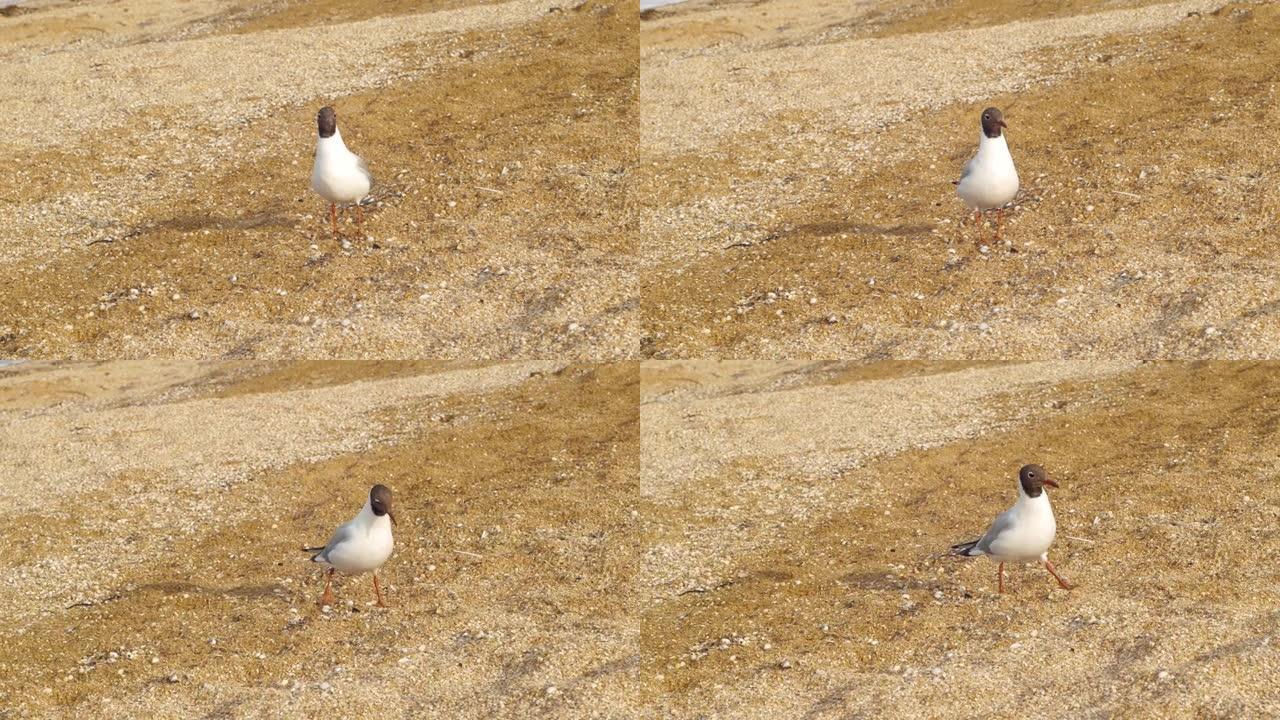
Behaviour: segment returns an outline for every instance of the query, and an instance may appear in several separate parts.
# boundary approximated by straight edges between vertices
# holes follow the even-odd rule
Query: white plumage
[[[340,131],[335,128],[332,137],[318,137],[311,179],[312,189],[331,203],[346,204],[357,203],[367,197],[372,187],[372,177],[363,159],[348,149],[343,140]]]
[[[392,553],[394,543],[390,517],[386,514],[379,516],[374,513],[370,502],[366,501],[360,512],[350,521],[337,528],[325,548],[313,557],[313,561],[327,565],[347,574],[360,574],[375,570],[385,563]]]
[[[338,527],[324,548],[305,548],[310,551],[318,550],[311,560],[328,566],[325,589],[320,601],[322,605],[333,605],[332,581],[335,570],[348,574],[373,573],[373,581],[378,607],[384,606],[376,570],[385,563],[392,553],[394,545],[392,529],[395,519],[391,504],[391,491],[386,486],[379,484],[373,486],[361,511],[350,521]]]
[[[360,203],[369,193],[372,187],[373,179],[365,161],[347,148],[337,127],[336,111],[327,105],[317,115],[318,136],[311,178],[311,188],[329,203],[329,213],[334,234],[338,235],[337,222],[337,205],[354,205],[357,215],[357,224],[362,232],[363,212]]]
[[[1005,562],[1023,562],[1040,561],[1064,589],[1070,589],[1070,584],[1058,575],[1053,565],[1048,559],[1048,552],[1056,535],[1056,522],[1045,486],[1057,488],[1057,483],[1048,477],[1042,467],[1033,464],[1021,467],[1017,489],[1018,496],[1013,506],[997,516],[985,534],[978,540],[952,546],[952,553],[968,557],[987,556],[999,562],[998,577],[999,592],[1003,592],[1003,566]]]
[[[981,133],[977,154],[967,163],[957,186],[957,193],[971,210],[984,210],[1002,208],[1015,198],[1020,184],[1016,169],[1004,134],[993,138]]]

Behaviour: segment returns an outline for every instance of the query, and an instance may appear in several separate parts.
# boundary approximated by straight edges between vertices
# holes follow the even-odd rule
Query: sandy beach
[[[1269,241],[1276,231],[1280,189],[1267,178],[1280,161],[1280,116],[1274,111],[1280,8],[1261,2],[814,2],[787,0],[766,3],[693,1],[645,12],[641,24],[641,150],[638,176],[645,356],[656,358],[1211,358],[1271,357],[1280,338],[1278,270]],[[951,184],[977,146],[979,112],[989,104],[1004,108],[1009,143],[1023,183],[1002,242],[994,243],[990,224],[979,236]]]
[[[634,509],[638,472],[637,369],[635,365],[407,363],[129,362],[101,364],[32,363],[0,369],[0,522],[6,529],[0,551],[0,717],[531,717],[634,717],[639,662],[637,613],[631,588],[638,562]],[[334,527],[354,516],[374,483],[388,484],[397,496],[396,551],[380,573],[390,608],[375,609],[369,576],[338,580],[338,606],[325,613],[318,605],[322,573],[299,548],[324,542]]]
[[[298,358],[620,358],[634,355],[639,337],[634,231],[625,188],[636,150],[637,55],[635,15],[603,0],[325,2],[229,0],[114,2],[29,1],[0,16],[0,176],[0,356],[46,358]],[[328,227],[327,206],[309,187],[318,108],[335,105],[344,139],[368,161],[376,181],[362,237],[348,212],[337,238]]]
[[[1267,717],[1280,711],[1274,679],[1280,670],[1279,534],[1280,412],[1280,366],[1222,362],[1202,364],[1050,363],[966,366],[949,363],[802,363],[653,361],[641,370],[643,557],[640,569],[644,697],[666,718]],[[951,558],[948,546],[980,536],[991,518],[1013,503],[1019,466],[1041,463],[1062,486],[1050,492],[1059,530],[1049,558],[1078,587],[1062,591],[1039,566],[1007,566],[1006,595],[996,593],[996,564],[983,558]]]

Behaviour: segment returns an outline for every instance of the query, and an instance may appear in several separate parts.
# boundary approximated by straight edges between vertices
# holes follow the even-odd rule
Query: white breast
[[[390,556],[394,545],[390,521],[385,515],[364,524],[356,523],[351,536],[331,549],[326,556],[328,563],[343,573],[356,574],[374,570],[381,566]]]
[[[337,203],[353,203],[359,201],[368,195],[371,188],[371,179],[367,171],[360,166],[360,158],[348,150],[342,140],[340,133],[335,132],[332,137],[318,139],[311,181],[312,188],[326,200]]]
[[[978,153],[968,167],[969,171],[957,185],[957,193],[970,208],[985,210],[1002,207],[1014,199],[1019,188],[1019,180],[1005,137],[991,138],[981,135]]]
[[[989,554],[1002,561],[1032,561],[1044,558],[1056,535],[1056,522],[1046,493],[1041,493],[1040,497],[1032,498],[1021,496],[1011,511],[1012,523],[993,539],[988,548]]]

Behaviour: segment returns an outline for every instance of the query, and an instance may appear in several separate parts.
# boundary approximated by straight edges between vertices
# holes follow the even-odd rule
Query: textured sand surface
[[[828,362],[789,370],[787,388],[756,366],[748,380],[720,398],[669,396],[663,407],[642,406],[644,552],[642,633],[644,698],[671,718],[1026,717],[1268,717],[1280,712],[1280,621],[1277,570],[1280,565],[1280,410],[1280,364],[1217,363],[1122,366],[1079,363],[955,368],[884,363],[869,377]],[[1008,566],[1007,595],[995,593],[995,563],[946,556],[949,545],[976,537],[1013,500],[1018,466],[1038,461],[1062,482],[1051,494],[1059,531],[1050,558],[1079,587],[1064,592],[1038,567]],[[645,362],[645,394],[674,370],[686,381],[722,386],[723,369],[708,362]],[[800,400],[806,393],[873,410],[841,412]],[[821,448],[794,442],[803,437],[829,438]],[[671,482],[671,467],[686,468],[679,482]],[[771,438],[760,435],[762,422],[775,428]],[[699,443],[672,442],[693,433]]]
[[[636,154],[638,66],[635,13],[604,1],[412,2],[305,3],[258,0],[202,0],[192,3],[46,3],[0,21],[0,122],[8,128],[0,147],[0,331],[0,355],[23,357],[275,357],[618,358],[635,354],[639,335],[633,223],[624,187]],[[327,227],[327,206],[308,188],[318,107],[334,104],[346,142],[367,160],[376,178],[363,235],[349,212],[335,238]]]
[[[1271,357],[1280,339],[1278,263],[1267,249],[1280,211],[1280,190],[1266,179],[1280,160],[1280,115],[1275,112],[1280,7],[1267,3],[1008,3],[859,4],[812,15],[794,4],[697,3],[654,12],[642,24],[640,201],[645,355],[660,358],[1026,358]],[[975,149],[978,113],[989,104],[1004,108],[1022,188],[1000,244],[973,227],[951,184]]]
[[[638,474],[637,366],[615,365],[388,363],[237,363],[27,364],[0,370],[0,464],[7,476],[0,497],[0,614],[0,717],[430,717],[634,717],[639,662],[637,613],[631,588],[638,558],[634,503]],[[320,542],[358,510],[371,485],[381,481],[397,494],[396,552],[380,574],[391,608],[374,609],[369,577],[343,579],[335,586],[339,604],[327,612],[316,606],[322,576],[299,547]]]

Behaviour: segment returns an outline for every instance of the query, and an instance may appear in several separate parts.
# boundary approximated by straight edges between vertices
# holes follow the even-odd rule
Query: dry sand
[[[644,354],[654,358],[1021,358],[1270,357],[1279,341],[1280,268],[1268,244],[1278,225],[1280,186],[1270,178],[1280,159],[1276,56],[1280,51],[1280,6],[1191,0],[1173,3],[1031,3],[1011,0],[992,3],[866,3],[808,11],[802,3],[691,3],[648,13],[641,26],[641,159],[636,185],[641,223]],[[1005,108],[1009,140],[1024,183],[1002,245],[980,242],[950,184],[975,148],[980,108],[993,104]]]
[[[737,371],[732,387],[716,363],[654,361],[642,368],[643,665],[644,698],[669,718],[1008,717],[1273,717],[1280,711],[1280,577],[1280,452],[1280,365],[1238,363],[1117,365],[1080,362],[977,367],[888,363],[865,368],[825,362],[772,374],[761,364]],[[978,536],[992,517],[1012,502],[1019,465],[1038,461],[1062,482],[1052,496],[1060,532],[1050,557],[1078,587],[1064,592],[1038,567],[1011,567],[1005,596],[995,593],[995,563],[947,557],[948,545]],[[672,392],[672,375],[703,392]],[[827,438],[822,445],[796,441],[808,437]]]
[[[0,616],[0,717],[428,717],[633,717],[639,665],[634,579],[637,566],[638,370],[635,365],[388,363],[177,363],[27,364],[0,370],[0,464],[7,476],[0,493]],[[398,512],[397,549],[381,574],[390,609],[374,610],[368,577],[342,580],[336,589],[340,604],[327,614],[316,606],[322,576],[299,547],[324,541],[333,527],[352,516],[376,481],[394,488]]]
[[[624,191],[636,153],[638,64],[635,14],[603,0],[511,0],[507,2],[337,3],[200,0],[190,3],[31,2],[26,13],[0,18],[0,176],[0,357],[280,357],[619,358],[636,353],[639,329],[634,246],[636,230]],[[317,107],[335,104],[346,141],[368,160],[377,181],[364,238],[347,219],[340,240],[327,231],[326,208],[308,187]]]

